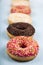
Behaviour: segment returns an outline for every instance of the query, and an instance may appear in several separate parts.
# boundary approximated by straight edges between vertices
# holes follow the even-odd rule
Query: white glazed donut
[[[31,24],[32,22],[32,20],[30,16],[26,14],[18,13],[11,13],[8,18],[8,20],[9,24],[21,22],[23,22]]]

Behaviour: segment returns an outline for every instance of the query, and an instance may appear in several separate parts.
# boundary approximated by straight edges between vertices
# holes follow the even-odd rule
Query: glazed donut
[[[30,37],[21,36],[17,36],[15,37],[8,42],[7,45],[7,52],[10,57],[16,60],[21,61],[26,61],[34,59],[37,55],[39,50],[39,47],[36,41],[32,39],[28,38]]]
[[[15,6],[19,5],[30,6],[30,2],[25,0],[20,0],[22,1],[18,0],[20,1],[16,0],[13,0],[11,6]]]
[[[30,16],[22,13],[11,13],[8,18],[9,25],[10,24],[20,22],[30,23],[31,25],[32,21],[32,20]]]
[[[7,32],[10,33],[8,34],[11,37],[12,34],[14,38],[14,36],[32,36],[35,33],[35,28],[31,24],[28,24],[28,23],[22,23],[22,22],[20,23],[19,21],[18,23],[13,23],[13,24],[11,24],[7,28]],[[9,34],[10,34],[10,35]]]
[[[15,6],[11,8],[11,13],[19,13],[30,14],[31,12],[31,10],[29,6],[25,6],[21,5],[23,6],[18,5],[20,6]]]

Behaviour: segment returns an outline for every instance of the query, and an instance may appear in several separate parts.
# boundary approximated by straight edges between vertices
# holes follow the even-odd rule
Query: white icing
[[[30,23],[31,25],[32,21],[32,20],[30,16],[26,14],[20,13],[11,13],[9,16],[9,21],[11,21],[13,23],[21,22]]]

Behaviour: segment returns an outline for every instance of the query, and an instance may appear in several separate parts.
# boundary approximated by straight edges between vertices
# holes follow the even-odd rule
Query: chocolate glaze
[[[31,36],[35,33],[35,29],[34,28],[31,24],[19,22],[18,23],[14,23],[9,25],[7,29],[7,31],[11,34],[15,36]]]

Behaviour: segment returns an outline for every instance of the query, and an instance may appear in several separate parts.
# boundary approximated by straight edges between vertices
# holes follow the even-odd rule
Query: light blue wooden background
[[[8,25],[8,18],[7,20],[8,17],[10,8],[11,0],[0,0],[0,65],[43,65],[43,0],[30,0],[32,12],[31,15],[33,23],[32,25],[35,27],[36,31],[35,36],[34,34],[34,38],[38,41],[40,48],[38,56],[33,60],[29,62],[25,62],[21,63],[22,62],[17,62],[11,59],[6,53],[6,45],[9,39],[9,38],[6,33],[6,29]]]

